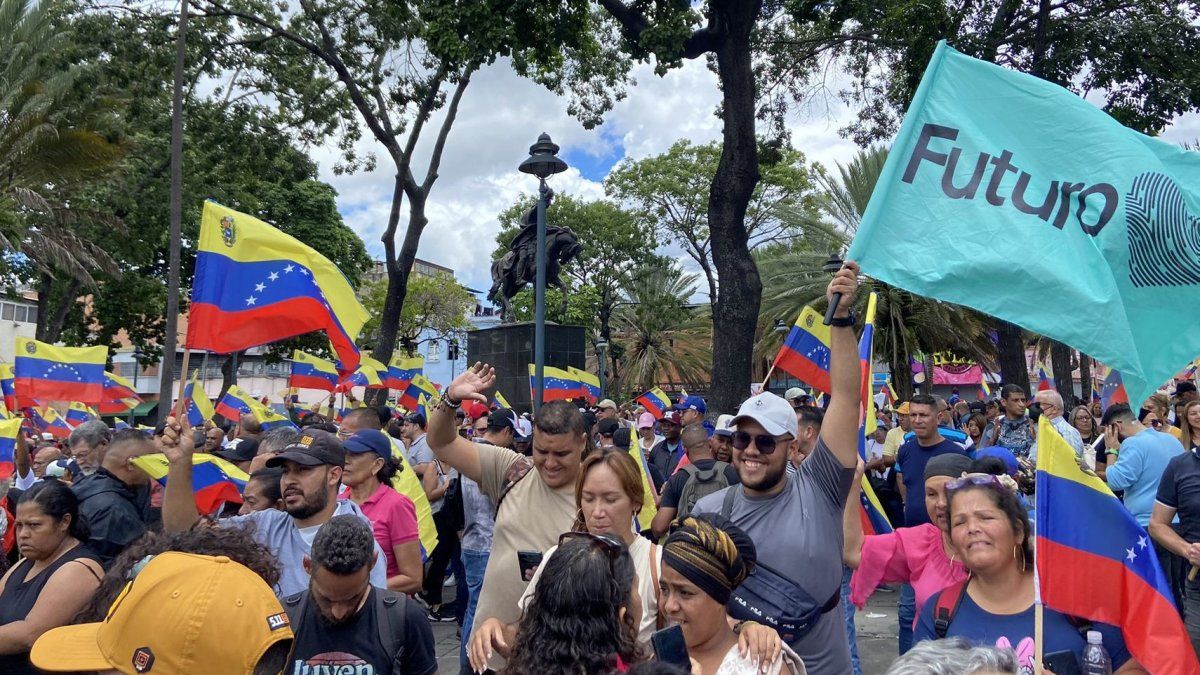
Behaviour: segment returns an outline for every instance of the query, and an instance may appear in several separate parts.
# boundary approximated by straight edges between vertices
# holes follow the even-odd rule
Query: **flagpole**
[[[190,357],[190,350],[186,343],[183,347],[183,356],[180,370],[181,374],[178,386],[178,395],[175,404],[172,408],[172,415],[178,419],[183,405],[184,392],[187,380],[187,375]],[[173,376],[173,371],[169,376]]]
[[[1039,556],[1036,536],[1032,542],[1034,562],[1035,619],[1034,643],[1035,649],[1035,675],[1040,675],[1044,674],[1043,663],[1043,650],[1044,646],[1043,635],[1044,608],[1041,596],[1040,577],[1037,562]]]

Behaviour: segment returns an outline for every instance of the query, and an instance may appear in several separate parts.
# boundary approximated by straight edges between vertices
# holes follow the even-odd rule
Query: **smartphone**
[[[527,581],[531,579],[533,574],[541,563],[543,558],[543,553],[538,551],[518,551],[517,554],[519,567],[520,577],[523,581]]]
[[[651,643],[658,661],[668,663],[682,668],[690,672],[691,667],[688,652],[680,625],[676,625],[654,632],[651,636]]]
[[[1064,650],[1051,653],[1044,656],[1042,666],[1057,675],[1082,675],[1082,671],[1078,658],[1074,652],[1070,650]]]

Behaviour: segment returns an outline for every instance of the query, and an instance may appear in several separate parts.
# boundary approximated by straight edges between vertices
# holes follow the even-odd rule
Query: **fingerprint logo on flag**
[[[1126,216],[1130,255],[1130,277],[1134,287],[1200,285],[1200,220],[1190,213],[1181,191],[1170,177],[1156,172],[1147,172],[1136,177],[1127,195]]]

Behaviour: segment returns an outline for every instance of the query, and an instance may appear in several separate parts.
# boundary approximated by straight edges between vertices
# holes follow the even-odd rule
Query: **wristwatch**
[[[850,309],[847,317],[833,317],[830,322],[830,325],[834,327],[852,327],[855,325],[857,318],[852,308]]]

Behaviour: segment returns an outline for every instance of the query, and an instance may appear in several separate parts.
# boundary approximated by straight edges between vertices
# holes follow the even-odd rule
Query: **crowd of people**
[[[17,443],[14,480],[2,503],[7,570],[0,582],[0,673],[76,672],[431,673],[439,671],[431,623],[455,622],[461,630],[458,672],[550,673],[859,674],[854,613],[876,592],[898,593],[898,654],[888,673],[1032,673],[1034,610],[1032,478],[1042,415],[1074,451],[1080,465],[1105,480],[1148,532],[1196,650],[1200,646],[1200,530],[1200,398],[1189,381],[1139,407],[1067,405],[1058,393],[1004,385],[993,400],[972,402],[923,394],[878,409],[878,427],[859,456],[861,366],[850,311],[858,286],[851,262],[827,289],[842,296],[830,334],[830,394],[822,406],[800,389],[750,396],[735,411],[710,411],[703,397],[689,396],[658,416],[633,403],[548,401],[530,418],[488,403],[496,382],[493,368],[479,363],[450,383],[425,415],[362,405],[336,421],[309,414],[294,428],[263,429],[251,414],[225,427],[193,428],[173,416],[151,434],[86,421],[64,443],[24,436]],[[1093,630],[1119,673],[1144,672],[1125,646],[1120,628],[1045,610],[1043,652],[1081,656]],[[201,514],[192,485],[206,453],[234,464],[249,474],[240,502]],[[865,475],[895,531],[864,532],[858,492]],[[438,534],[432,551],[421,543],[417,502],[397,484],[414,473]],[[166,481],[151,480],[134,459],[161,452],[169,466]]]

